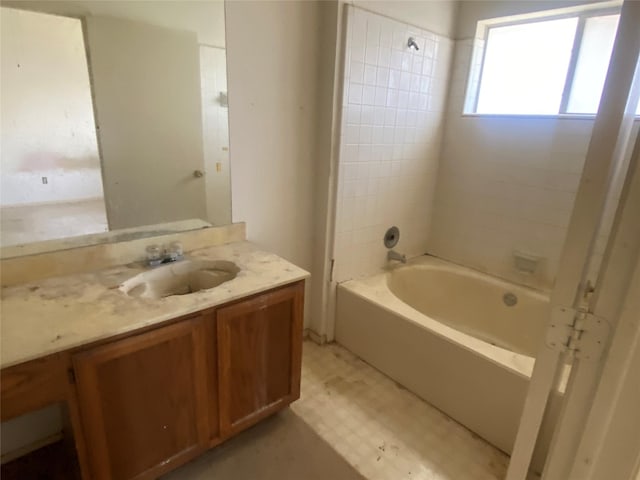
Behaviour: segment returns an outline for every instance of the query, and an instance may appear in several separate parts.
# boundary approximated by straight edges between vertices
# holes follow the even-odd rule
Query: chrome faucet
[[[401,263],[405,263],[407,262],[406,257],[404,254],[397,253],[397,252],[393,250],[389,250],[387,256],[387,260],[391,261],[395,260],[396,261],[400,261]]]
[[[177,242],[172,242],[168,248],[154,244],[146,247],[146,257],[148,266],[154,267],[159,265],[178,261],[184,258],[182,243]]]

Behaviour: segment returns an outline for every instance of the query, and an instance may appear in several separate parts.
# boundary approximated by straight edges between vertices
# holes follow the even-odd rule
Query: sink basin
[[[118,289],[127,295],[133,297],[157,299],[175,295],[185,295],[204,290],[214,288],[235,278],[240,270],[234,262],[219,260],[183,260],[178,262],[158,267],[152,270],[141,273],[124,282]]]

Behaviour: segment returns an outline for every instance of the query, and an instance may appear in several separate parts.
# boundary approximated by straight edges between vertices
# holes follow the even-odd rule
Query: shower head
[[[418,45],[413,37],[409,37],[407,44],[407,45],[409,48],[413,48],[417,51],[419,50],[419,46]]]

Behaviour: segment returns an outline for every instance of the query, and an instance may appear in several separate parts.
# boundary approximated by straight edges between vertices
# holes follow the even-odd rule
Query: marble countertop
[[[241,269],[236,278],[215,288],[181,296],[173,296],[155,300],[128,297],[118,289],[122,282],[147,269],[140,264],[118,266],[91,273],[62,276],[10,287],[2,288],[0,310],[1,314],[0,333],[0,369],[142,328],[218,305],[306,278],[310,274],[274,254],[261,251],[250,242],[238,242],[188,252],[190,258],[233,261]]]

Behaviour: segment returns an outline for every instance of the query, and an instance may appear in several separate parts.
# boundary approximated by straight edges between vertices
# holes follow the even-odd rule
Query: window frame
[[[569,99],[575,76],[578,59],[580,54],[586,21],[592,17],[615,15],[621,15],[621,6],[611,6],[578,11],[545,15],[541,14],[534,17],[522,18],[516,20],[494,21],[487,22],[481,27],[484,31],[482,37],[476,36],[474,50],[479,39],[482,43],[481,59],[479,69],[475,74],[477,78],[475,87],[470,92],[469,85],[473,82],[472,78],[474,74],[472,65],[467,76],[467,99],[472,95],[470,106],[471,111],[462,111],[465,116],[489,116],[502,117],[506,116],[542,118],[546,117],[557,118],[593,118],[598,113],[576,113],[567,111]],[[572,48],[558,112],[554,114],[518,113],[485,113],[477,112],[480,90],[484,71],[485,61],[490,31],[495,28],[528,24],[562,19],[573,18],[578,19]]]

